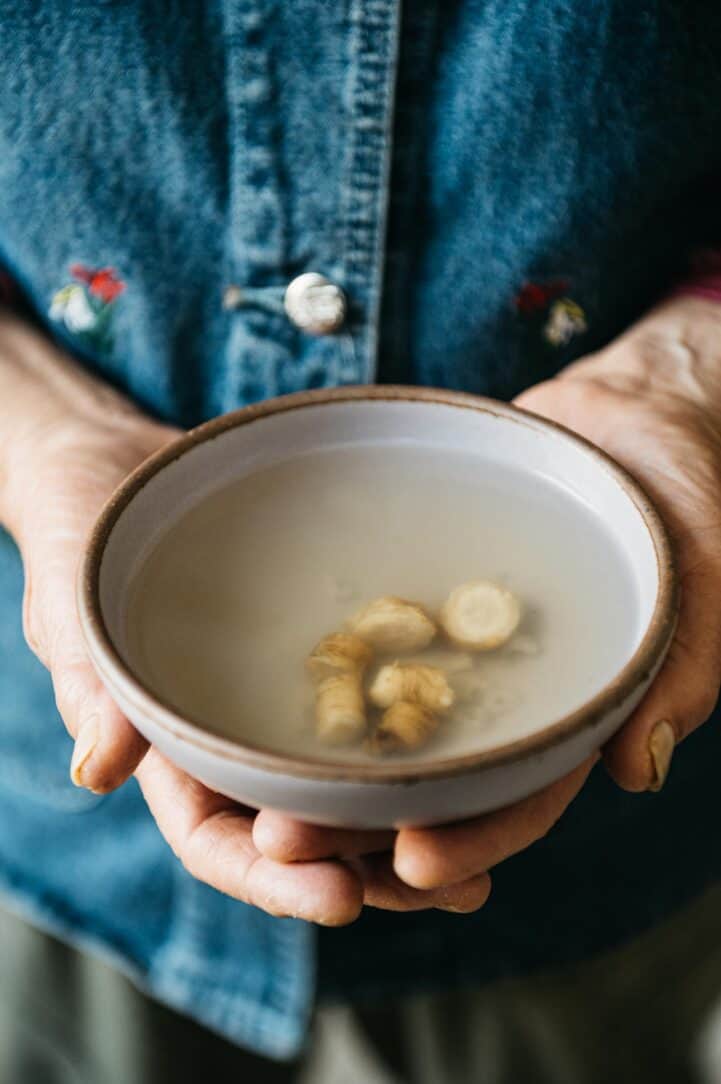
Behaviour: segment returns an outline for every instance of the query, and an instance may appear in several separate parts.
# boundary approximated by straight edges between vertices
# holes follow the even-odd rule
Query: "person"
[[[413,991],[450,989],[584,958],[643,930],[718,879],[721,861],[706,835],[720,813],[718,728],[708,725],[721,679],[721,439],[719,154],[721,13],[713,4],[542,5],[418,2],[401,13],[397,0],[260,4],[226,0],[159,11],[155,6],[51,2],[0,7],[0,261],[6,272],[0,334],[0,593],[0,888],[9,909],[85,952],[101,955],[160,1002],[258,1055],[283,1060],[300,1055],[317,1002],[401,999]],[[186,426],[260,398],[305,388],[376,380],[441,385],[511,399],[592,439],[625,466],[654,498],[673,536],[684,596],[669,659],[636,713],[593,763],[510,809],[443,828],[374,833],[318,829],[264,809],[255,814],[211,793],[146,746],[104,691],[86,656],[75,613],[74,578],[87,531],[110,493],[135,466]],[[321,324],[308,296],[303,321],[282,306],[288,284],[310,271],[322,275],[336,315]]]

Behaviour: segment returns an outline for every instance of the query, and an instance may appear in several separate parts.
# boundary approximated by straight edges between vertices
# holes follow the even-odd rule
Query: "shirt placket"
[[[400,13],[399,0],[348,0],[344,42],[333,43],[346,57],[343,120],[343,153],[334,181],[338,187],[337,218],[314,250],[312,237],[306,247],[305,266],[299,267],[292,257],[294,249],[278,152],[283,140],[282,119],[274,112],[265,29],[272,14],[251,0],[227,6],[226,25],[229,143],[229,302],[230,314],[227,406],[318,383],[319,370],[326,385],[373,382],[376,378],[380,303],[382,289]],[[310,275],[323,276],[342,296],[343,320],[309,330],[312,320],[304,325],[296,287],[309,283],[319,297]],[[290,284],[289,297],[297,303],[283,307]],[[328,235],[334,237],[333,251],[328,252]]]
[[[386,220],[388,211],[395,89],[400,30],[400,3],[396,0],[351,0],[349,17],[350,40],[348,155],[345,170],[342,205],[343,231],[342,276],[350,301],[355,350],[352,371],[342,371],[340,382],[374,382],[377,373],[378,333],[385,255]]]

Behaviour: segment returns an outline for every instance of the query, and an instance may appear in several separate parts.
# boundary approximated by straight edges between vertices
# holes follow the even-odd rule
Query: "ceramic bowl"
[[[90,537],[79,580],[79,611],[89,653],[102,681],[132,723],[171,760],[212,789],[253,807],[272,807],[316,823],[363,827],[433,824],[474,815],[517,801],[566,774],[611,737],[638,703],[660,667],[674,632],[679,593],[666,531],[647,497],[629,476],[598,449],[561,428],[508,405],[463,394],[427,389],[366,386],[295,394],[236,411],[194,429],[141,465],[108,501]],[[618,673],[576,710],[524,738],[471,754],[414,763],[395,761],[352,763],[285,754],[253,744],[220,738],[170,707],[145,687],[127,660],[124,626],[128,589],[134,570],[169,524],[212,491],[278,461],[332,445],[356,442],[388,443],[404,438],[437,447],[468,451],[487,460],[546,475],[596,511],[615,538],[634,584],[640,637]]]

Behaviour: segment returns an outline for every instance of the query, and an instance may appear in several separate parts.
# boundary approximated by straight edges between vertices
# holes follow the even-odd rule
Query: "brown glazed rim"
[[[430,388],[362,385],[300,392],[239,409],[197,426],[144,461],[108,499],[91,533],[79,573],[78,600],[83,628],[95,666],[111,687],[121,681],[125,697],[177,739],[208,753],[262,770],[310,779],[373,783],[414,783],[434,778],[452,776],[513,763],[541,753],[597,723],[623,704],[636,687],[653,673],[671,641],[678,613],[679,586],[669,538],[657,511],[638,483],[620,466],[596,446],[559,425],[519,408],[470,394]],[[425,763],[360,764],[284,754],[258,745],[231,741],[211,733],[200,721],[184,717],[148,689],[126,665],[111,640],[101,611],[99,590],[100,572],[106,544],[118,519],[137,493],[161,470],[193,448],[238,426],[247,425],[275,415],[319,405],[360,401],[429,403],[492,414],[525,426],[553,432],[594,458],[626,492],[642,517],[654,545],[659,585],[652,618],[634,655],[607,685],[579,708],[537,732],[489,750]]]

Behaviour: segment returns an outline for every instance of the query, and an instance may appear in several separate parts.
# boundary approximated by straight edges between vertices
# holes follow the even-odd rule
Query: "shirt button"
[[[342,289],[319,273],[309,272],[300,275],[291,281],[286,290],[284,298],[284,306],[288,317],[295,326],[311,335],[327,335],[338,331],[344,323],[347,310],[346,298]]]

